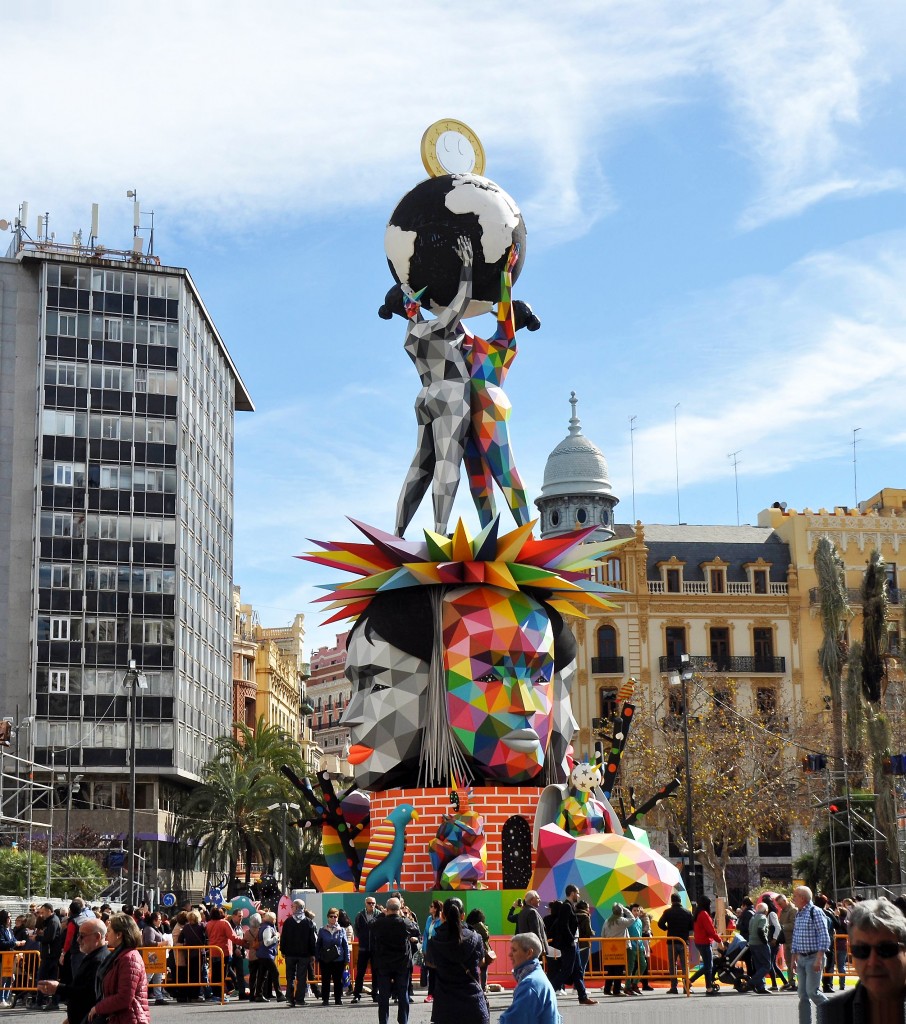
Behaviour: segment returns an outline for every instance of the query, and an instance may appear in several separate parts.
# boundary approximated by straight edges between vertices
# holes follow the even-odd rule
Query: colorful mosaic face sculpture
[[[452,592],[444,601],[443,622],[444,666],[446,674],[449,720],[456,737],[470,761],[487,780],[504,780],[515,784],[527,781],[541,773],[552,732],[553,704],[554,641],[550,618],[540,602],[521,592],[507,592],[495,587],[478,586]]]
[[[561,614],[582,615],[581,606],[612,607],[601,595],[615,589],[589,580],[585,571],[616,544],[583,544],[592,528],[568,536],[539,541],[531,537],[531,523],[499,537],[497,518],[473,538],[460,521],[450,539],[426,531],[426,544],[413,543],[356,522],[373,544],[321,544],[324,551],[308,556],[311,560],[349,570],[361,578],[332,587],[323,599],[339,610],[329,620],[358,615],[345,664],[355,692],[342,722],[350,727],[353,744],[350,753],[358,785],[373,790],[420,785],[444,785],[459,776],[516,784],[553,778],[565,780],[567,748],[575,728],[568,694],[575,671],[575,642]],[[437,737],[451,748],[442,750]]]

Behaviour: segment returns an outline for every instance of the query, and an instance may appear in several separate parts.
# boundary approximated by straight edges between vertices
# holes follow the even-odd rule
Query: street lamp
[[[290,809],[302,812],[298,804],[284,801],[280,801],[267,805],[268,811],[275,811],[281,807],[283,811],[282,820],[282,836],[281,869],[282,878],[281,895],[288,895],[288,876],[287,853],[287,818]]]
[[[669,672],[668,679],[670,685],[682,685],[682,713],[684,745],[686,804],[686,832],[688,893],[691,903],[695,903],[696,880],[695,875],[693,817],[692,804],[692,790],[688,722],[688,683],[692,681],[694,673],[689,655],[684,653],[679,656],[679,668]]]
[[[147,680],[137,669],[136,660],[130,660],[128,669],[123,677],[123,685],[130,688],[130,744],[129,748],[130,788],[128,864],[127,868],[128,902],[135,906],[135,883],[136,804],[136,689],[147,689]]]

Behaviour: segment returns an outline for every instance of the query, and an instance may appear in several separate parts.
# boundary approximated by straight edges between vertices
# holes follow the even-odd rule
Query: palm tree
[[[230,884],[235,877],[240,856],[244,858],[246,886],[251,882],[251,863],[255,858],[273,864],[273,852],[281,846],[282,811],[270,809],[275,804],[292,802],[294,790],[279,768],[287,764],[299,775],[307,774],[299,747],[281,728],[269,725],[261,717],[254,730],[242,723],[236,723],[237,737],[225,736],[216,740],[214,756],[202,768],[200,785],[190,794],[181,807],[177,825],[177,836],[183,843],[201,849],[201,861],[210,879],[226,867]],[[289,837],[290,845],[295,846],[298,838],[295,829]]]

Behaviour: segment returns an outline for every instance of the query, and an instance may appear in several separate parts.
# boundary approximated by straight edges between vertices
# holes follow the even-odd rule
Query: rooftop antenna
[[[681,524],[680,501],[679,469],[678,458],[678,438],[677,411],[680,406],[679,402],[674,405],[674,430],[675,452],[676,485],[677,503],[677,521],[679,526]]]
[[[632,504],[632,520],[634,525],[636,521],[635,486],[634,481],[634,433],[635,429],[634,425],[637,418],[636,414],[629,417],[631,457]]]
[[[739,461],[737,457],[742,450],[738,450],[732,453],[729,453],[727,457],[733,460],[733,464],[735,483],[736,505],[736,512],[737,526],[740,526],[739,506],[738,483],[738,469],[737,469]]]
[[[853,434],[852,446],[853,450],[853,456],[852,460],[853,464],[854,496],[854,507],[858,508],[857,463],[856,445],[859,441],[856,436],[857,434],[862,428],[853,428],[852,434]]]
[[[134,239],[138,237],[138,233],[140,229],[140,221],[142,214],[138,197],[137,190],[133,189],[128,189],[126,195],[134,200],[133,223],[133,235]],[[154,211],[152,210],[147,214],[151,219],[151,224],[148,248],[148,256],[153,255],[154,251]],[[134,242],[133,247],[134,251],[141,252],[141,247]]]
[[[89,248],[92,248],[96,245],[99,232],[99,203],[92,203],[91,224],[89,242]]]

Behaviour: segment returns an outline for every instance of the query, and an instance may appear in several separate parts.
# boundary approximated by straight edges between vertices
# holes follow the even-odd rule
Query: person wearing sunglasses
[[[792,899],[797,911],[792,938],[793,968],[797,973],[799,998],[799,1024],[811,1024],[811,1001],[820,1006],[828,997],[821,989],[826,950],[830,949],[830,937],[825,914],[812,901],[812,890],[806,886],[797,886],[792,892]]]
[[[885,1024],[889,1021],[901,1022],[906,1018],[906,918],[896,905],[883,898],[859,902],[853,907],[847,918],[850,952],[859,981],[855,987],[822,1004],[818,1011],[819,1024]]]
[[[105,943],[107,927],[103,922],[95,918],[90,918],[79,924],[75,939],[82,956],[70,983],[64,984],[54,980],[43,980],[38,982],[38,989],[43,995],[62,999],[66,1004],[66,1021],[70,1024],[81,1024],[97,1001],[95,985],[98,969],[111,954]]]

